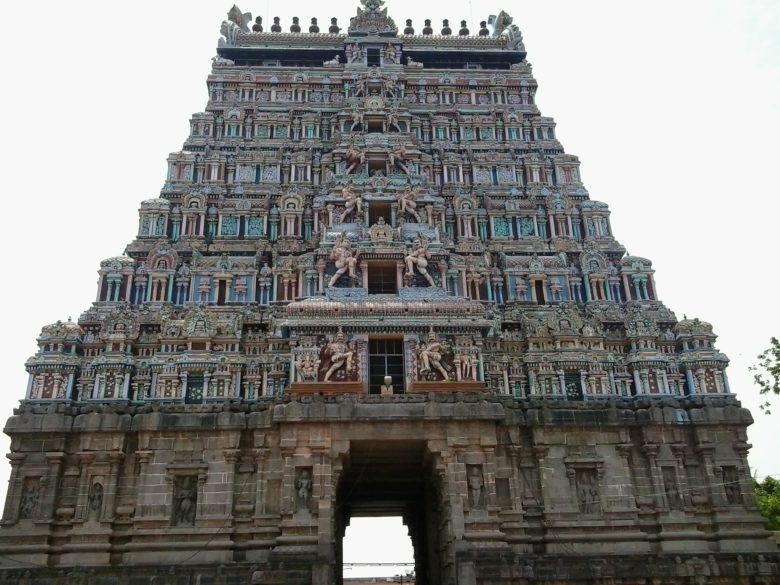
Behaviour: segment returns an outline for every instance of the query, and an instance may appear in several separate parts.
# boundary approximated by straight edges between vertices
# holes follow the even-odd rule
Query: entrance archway
[[[351,518],[371,516],[401,516],[408,529],[414,551],[414,566],[415,580],[418,585],[440,585],[442,581],[442,559],[450,554],[445,550],[448,539],[442,537],[448,527],[442,502],[440,481],[433,468],[430,455],[426,448],[426,441],[402,440],[374,441],[352,441],[337,490],[336,523],[336,554],[339,565],[336,570],[337,580],[343,577],[343,553],[342,540]]]

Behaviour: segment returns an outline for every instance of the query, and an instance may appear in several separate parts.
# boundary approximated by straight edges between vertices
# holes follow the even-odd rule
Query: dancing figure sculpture
[[[335,284],[344,273],[348,272],[351,280],[356,279],[355,269],[358,261],[358,254],[353,252],[351,245],[345,234],[342,234],[336,242],[331,252],[330,258],[334,262],[337,269],[327,285],[332,288]]]
[[[443,343],[439,341],[432,328],[428,334],[426,341],[420,343],[417,353],[420,364],[419,367],[419,372],[421,376],[434,370],[441,374],[444,380],[449,380],[449,376],[447,371],[441,361],[446,349]]]
[[[419,238],[415,239],[412,248],[405,257],[405,261],[407,269],[406,273],[407,277],[413,277],[415,267],[420,275],[428,282],[431,287],[436,287],[435,283],[432,277],[427,270],[428,263],[431,257],[428,248],[428,242],[422,235]]]
[[[333,341],[328,344],[325,349],[325,356],[330,358],[331,364],[324,376],[323,381],[328,382],[333,374],[344,366],[347,376],[352,369],[355,352],[346,341],[343,331],[340,328]]]

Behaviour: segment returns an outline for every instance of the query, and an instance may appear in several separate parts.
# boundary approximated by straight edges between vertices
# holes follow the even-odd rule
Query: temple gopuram
[[[4,430],[11,438],[11,477],[0,528],[0,585],[341,585],[343,535],[353,516],[401,516],[410,533],[417,585],[770,585],[780,583],[780,556],[757,510],[747,458],[750,415],[734,396],[711,324],[677,316],[659,300],[652,261],[628,254],[615,237],[608,205],[590,197],[581,179],[580,162],[557,141],[555,120],[542,114],[535,100],[537,86],[519,28],[505,11],[478,24],[397,26],[380,0],[363,0],[348,24],[267,23],[233,6],[222,23],[204,111],[193,115],[183,147],[168,157],[168,170],[159,196],[140,202],[138,232],[123,254],[101,261],[95,302],[78,318],[43,326],[36,354],[26,363],[30,384]]]

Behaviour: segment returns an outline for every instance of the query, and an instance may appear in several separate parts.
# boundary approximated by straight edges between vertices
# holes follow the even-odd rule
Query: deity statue
[[[345,153],[345,158],[347,165],[346,174],[350,173],[360,164],[365,163],[365,154],[351,141]]]
[[[384,54],[385,64],[394,64],[398,63],[398,52],[396,48],[390,43],[385,50]]]
[[[301,469],[299,476],[295,483],[298,507],[298,510],[310,511],[312,484],[310,473],[308,469]]]
[[[384,0],[359,0],[365,9],[369,12],[374,12],[378,11],[380,7],[384,6]]]
[[[180,479],[179,488],[176,497],[176,504],[174,519],[175,524],[180,525],[194,525],[195,513],[196,492],[193,486],[193,478],[188,476]]]
[[[416,201],[417,195],[416,191],[412,189],[411,185],[407,185],[403,192],[402,192],[397,195],[398,209],[400,215],[408,214],[413,216],[418,223],[421,223],[421,218],[419,214],[416,210],[417,205]]]
[[[428,372],[435,370],[442,376],[445,381],[450,379],[447,371],[441,361],[446,348],[438,339],[431,327],[425,342],[421,342],[417,350],[417,354],[419,362],[419,373],[421,376]]]
[[[388,132],[391,128],[395,128],[396,131],[401,132],[401,128],[399,124],[399,120],[397,110],[394,108],[387,113],[387,128]]]
[[[344,223],[348,217],[354,213],[355,219],[356,220],[362,217],[362,198],[354,193],[349,183],[342,188],[342,197],[344,200],[344,211],[341,216],[340,223]]]
[[[347,59],[348,63],[352,63],[359,62],[362,57],[362,50],[358,44],[347,45],[346,51],[347,53]]]
[[[483,502],[483,496],[484,480],[481,472],[478,466],[471,466],[468,476],[469,500],[470,506],[473,508],[478,508],[482,506]]]
[[[383,93],[389,97],[395,97],[396,89],[396,84],[394,80],[390,78],[385,78],[382,83],[382,89]]]
[[[367,92],[367,83],[365,78],[360,78],[355,81],[354,88],[354,96],[357,97],[361,96],[365,96]],[[356,44],[352,54],[356,54],[355,60],[360,60],[362,53],[360,48]]]
[[[104,489],[102,484],[96,481],[91,488],[88,497],[88,518],[91,520],[99,520],[102,506]]]
[[[331,260],[335,263],[337,269],[327,285],[332,288],[342,275],[348,271],[350,279],[356,279],[355,268],[357,264],[359,254],[354,252],[348,239],[343,233],[335,243],[330,256]]]
[[[435,282],[427,270],[428,262],[431,257],[428,248],[428,242],[422,235],[414,240],[412,248],[405,257],[405,261],[407,269],[406,275],[411,278],[414,274],[414,268],[416,267],[417,271],[428,282],[431,287],[436,287]]]
[[[350,113],[352,124],[350,128],[350,132],[355,131],[358,127],[363,128],[364,116],[363,112],[356,107],[354,107]]]
[[[324,351],[324,355],[330,358],[331,364],[324,376],[323,381],[328,382],[333,374],[344,366],[347,373],[352,370],[355,352],[346,341],[344,333],[339,329],[333,341],[327,344]]]
[[[320,364],[320,360],[315,356],[307,352],[306,354],[299,356],[296,362],[296,371],[298,375],[298,379],[303,382],[316,381],[318,371]]]
[[[391,171],[391,173],[397,163],[400,168],[407,174],[409,174],[409,169],[404,163],[407,153],[405,147],[400,142],[393,147],[393,149],[388,153]]]

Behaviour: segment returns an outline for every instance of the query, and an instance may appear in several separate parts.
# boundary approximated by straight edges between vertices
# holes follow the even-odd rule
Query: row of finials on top
[[[289,32],[296,33],[301,33],[302,29],[299,22],[299,17],[293,17]],[[337,18],[333,17],[329,28],[328,32],[332,34],[338,34],[341,29],[337,23]],[[430,19],[425,19],[425,25],[422,31],[422,35],[433,35],[434,33]],[[258,16],[255,21],[252,27],[252,32],[263,32],[262,17]],[[452,29],[450,28],[448,19],[443,19],[443,27],[440,34],[444,36],[452,35]],[[411,19],[407,19],[403,34],[406,35],[415,35],[415,29],[413,28]],[[465,20],[461,20],[458,36],[468,36],[470,33]],[[311,33],[319,33],[320,29],[317,23],[317,17],[312,17],[308,32]],[[481,21],[480,24],[479,36],[490,36],[490,31],[487,27],[487,21]],[[282,28],[280,24],[280,17],[273,17],[274,22],[270,29],[271,32],[282,32]]]

